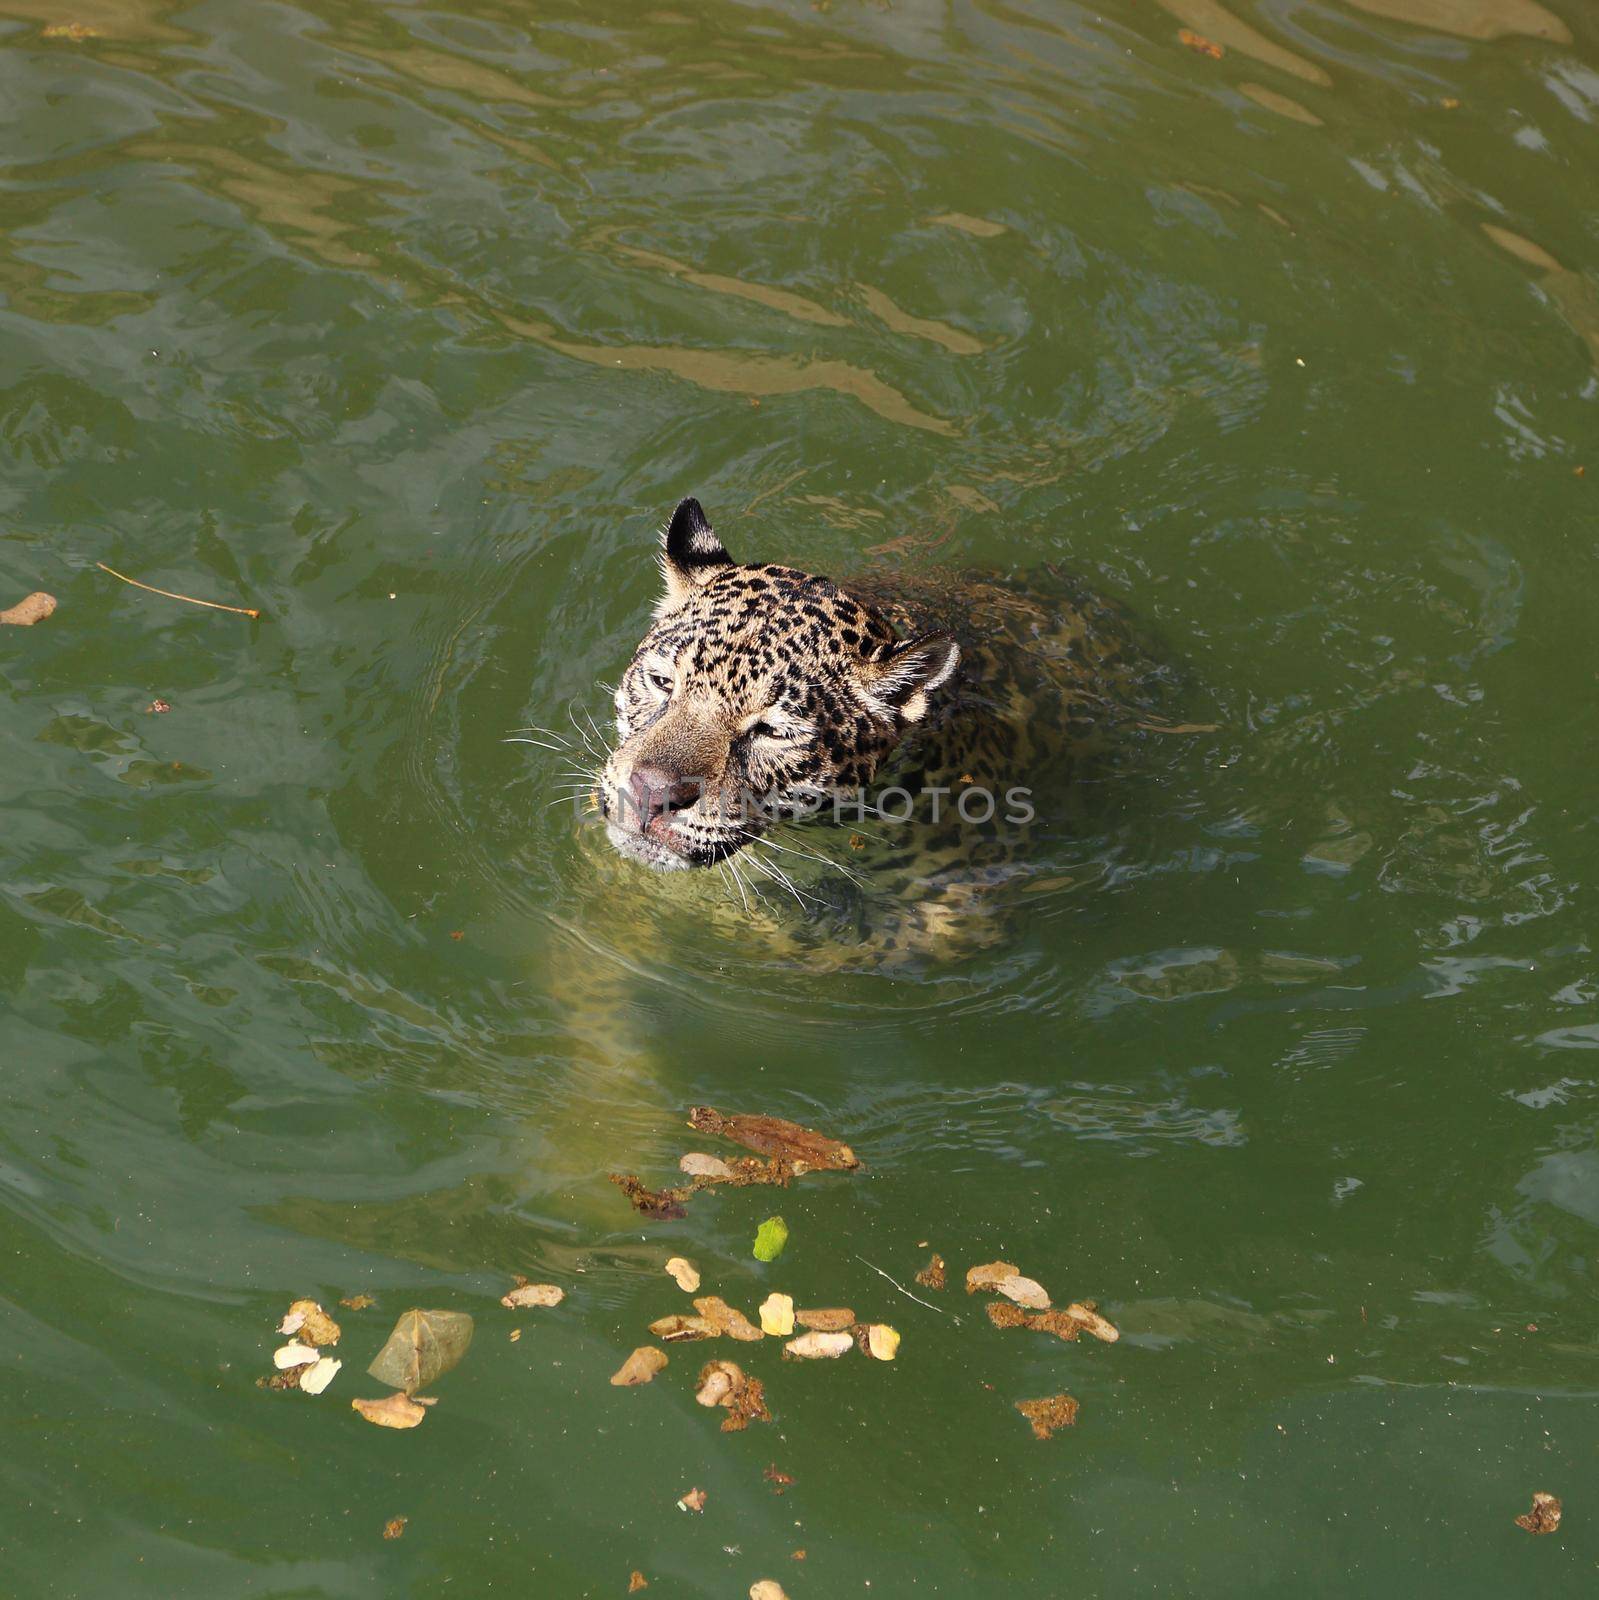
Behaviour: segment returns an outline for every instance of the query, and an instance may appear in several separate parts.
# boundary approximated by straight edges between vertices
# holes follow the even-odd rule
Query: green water
[[[1599,1236],[1593,595],[1599,486],[1599,26],[1582,0],[1162,0],[529,6],[3,0],[0,40],[0,608],[42,588],[60,609],[0,641],[0,1592],[21,1597],[616,1596],[742,1596],[763,1576],[806,1596],[1591,1594],[1599,1574],[1599,1345],[1591,1264]],[[700,495],[735,554],[842,573],[903,534],[934,535],[957,563],[1064,566],[1136,614],[1183,681],[1181,719],[1216,731],[1144,737],[1070,826],[1039,834],[1039,892],[992,949],[900,978],[789,973],[684,915],[638,960],[615,917],[597,917],[592,841],[552,797],[561,761],[506,734],[597,717],[654,600],[653,527],[682,493]],[[747,1312],[773,1287],[897,1324],[899,1361],[790,1365],[736,1348],[768,1382],[775,1422],[731,1436],[692,1401],[693,1348],[642,1390],[606,1383],[651,1318],[685,1305],[660,1268],[676,1252]],[[641,1227],[604,1179],[613,1165],[668,1179],[694,1102],[799,1116],[851,1140],[865,1175],[698,1199],[684,1221]],[[379,1432],[348,1409],[392,1317],[410,1304],[473,1310],[478,1339],[419,1431]],[[932,1247],[961,1270],[1002,1255],[1121,1326],[1115,1347],[995,1331],[964,1293],[906,1301],[864,1263],[908,1281]],[[344,1371],[321,1399],[258,1390],[290,1298],[377,1297],[345,1318]],[[1068,1388],[1083,1404],[1076,1430],[1036,1443],[1012,1402]],[[495,1303],[516,1270],[568,1288],[561,1308],[512,1316]],[[164,588],[263,611],[258,622],[125,588],[96,561]],[[605,1018],[577,1005],[573,969],[624,979]],[[1512,1525],[1538,1488],[1567,1502],[1553,1538]],[[754,1225],[781,1208],[792,1235],[777,1263],[750,1258]]]

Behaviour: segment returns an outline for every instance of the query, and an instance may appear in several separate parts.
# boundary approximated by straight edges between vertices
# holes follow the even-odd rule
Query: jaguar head
[[[902,640],[884,615],[824,578],[773,564],[736,564],[722,546],[696,499],[681,501],[662,532],[663,591],[652,622],[622,677],[615,696],[616,741],[604,768],[600,799],[610,842],[624,855],[664,871],[709,866],[726,859],[775,824],[862,788],[954,674],[961,655],[954,637],[940,632]]]

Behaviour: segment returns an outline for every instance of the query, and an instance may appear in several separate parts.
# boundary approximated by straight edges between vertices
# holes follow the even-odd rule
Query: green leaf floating
[[[753,1251],[755,1258],[763,1262],[770,1262],[776,1259],[784,1249],[789,1233],[787,1225],[779,1215],[765,1220],[759,1227],[754,1242]]]
[[[374,1378],[408,1394],[426,1386],[459,1363],[473,1339],[474,1323],[470,1314],[456,1311],[411,1309],[401,1315],[387,1341],[367,1370]]]

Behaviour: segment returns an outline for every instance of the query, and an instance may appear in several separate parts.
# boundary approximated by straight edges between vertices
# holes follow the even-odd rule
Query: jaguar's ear
[[[913,722],[925,717],[929,704],[929,696],[952,678],[960,662],[960,648],[954,636],[936,631],[899,644],[883,659],[866,663],[862,672],[863,683],[871,700],[892,711],[904,721]]]
[[[657,617],[679,608],[697,588],[718,572],[732,564],[729,555],[717,538],[698,501],[691,497],[681,500],[662,532],[661,566],[666,591],[656,609]]]

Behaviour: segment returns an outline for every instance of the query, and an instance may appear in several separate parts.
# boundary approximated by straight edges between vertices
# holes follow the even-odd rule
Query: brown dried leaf
[[[635,1593],[648,1587],[648,1581],[640,1570],[635,1570],[631,1573],[627,1593]]]
[[[1223,47],[1191,29],[1182,28],[1178,35],[1180,42],[1193,51],[1218,60],[1224,56],[1225,52]]]
[[[565,1291],[557,1286],[549,1284],[535,1284],[519,1278],[515,1287],[500,1299],[502,1306],[512,1309],[535,1307],[552,1307],[559,1304],[565,1297]]]
[[[393,1540],[402,1537],[408,1523],[408,1518],[403,1516],[390,1519],[384,1526],[382,1536],[386,1540]]]
[[[981,1289],[995,1289],[1005,1280],[1019,1276],[1019,1269],[1010,1263],[994,1262],[970,1268],[966,1275],[966,1289],[969,1294]]]
[[[1533,1494],[1530,1511],[1514,1518],[1516,1525],[1533,1534],[1546,1534],[1555,1532],[1560,1525],[1562,1514],[1562,1501],[1549,1492],[1539,1491]]]
[[[934,1253],[926,1267],[915,1275],[915,1280],[918,1284],[931,1290],[940,1291],[946,1287],[947,1277],[946,1263],[941,1255]]]
[[[1051,1304],[1049,1295],[1037,1281],[1021,1275],[1017,1275],[1004,1279],[995,1285],[997,1291],[1019,1305],[1035,1311],[1047,1311]]]
[[[855,1170],[861,1163],[848,1145],[785,1119],[761,1115],[723,1114],[711,1107],[697,1106],[690,1109],[689,1125],[697,1130],[724,1137],[758,1153],[793,1163],[797,1170]]]
[[[812,1331],[791,1340],[784,1347],[785,1355],[802,1359],[831,1359],[839,1357],[855,1346],[854,1334],[846,1332]]]
[[[693,1263],[680,1256],[675,1256],[666,1261],[665,1270],[685,1293],[693,1294],[701,1286],[701,1277]]]
[[[57,600],[51,595],[42,591],[30,594],[11,608],[0,612],[0,625],[30,626],[49,617],[57,607]]]
[[[634,1386],[649,1383],[668,1363],[666,1353],[654,1347],[647,1346],[636,1348],[609,1381],[614,1386]]]
[[[427,1414],[424,1406],[402,1392],[396,1392],[380,1400],[357,1398],[351,1401],[352,1408],[370,1422],[387,1428],[406,1429],[417,1427]]]
[[[716,1296],[695,1298],[693,1303],[697,1312],[709,1323],[714,1334],[726,1333],[736,1340],[747,1342],[759,1342],[764,1336],[761,1329],[750,1322],[745,1315]]]
[[[668,1188],[657,1191],[651,1190],[637,1176],[612,1173],[609,1177],[624,1193],[635,1210],[646,1217],[663,1220],[686,1216],[683,1203],[693,1192],[693,1187]]]
[[[292,1303],[279,1331],[298,1333],[303,1343],[319,1347],[338,1343],[341,1335],[339,1324],[314,1300],[300,1299]]]
[[[825,1332],[836,1332],[848,1330],[854,1326],[856,1320],[854,1312],[848,1308],[803,1309],[794,1311],[794,1319],[797,1324],[808,1329]]]
[[[730,1412],[722,1424],[722,1432],[742,1431],[751,1420],[771,1421],[771,1416],[764,1399],[764,1387],[760,1381],[749,1377],[734,1362],[720,1360],[707,1363],[699,1375],[696,1399],[702,1405],[709,1407],[722,1406]]]
[[[1079,1411],[1079,1402],[1068,1394],[1062,1393],[1056,1395],[1034,1400],[1016,1402],[1016,1408],[1029,1421],[1036,1439],[1047,1440],[1056,1430],[1074,1425]]]
[[[696,1486],[679,1498],[677,1505],[682,1510],[702,1514],[708,1497],[705,1490]]]
[[[649,1325],[649,1332],[664,1343],[686,1342],[716,1337],[719,1331],[705,1317],[682,1314],[673,1314],[656,1320]]]

